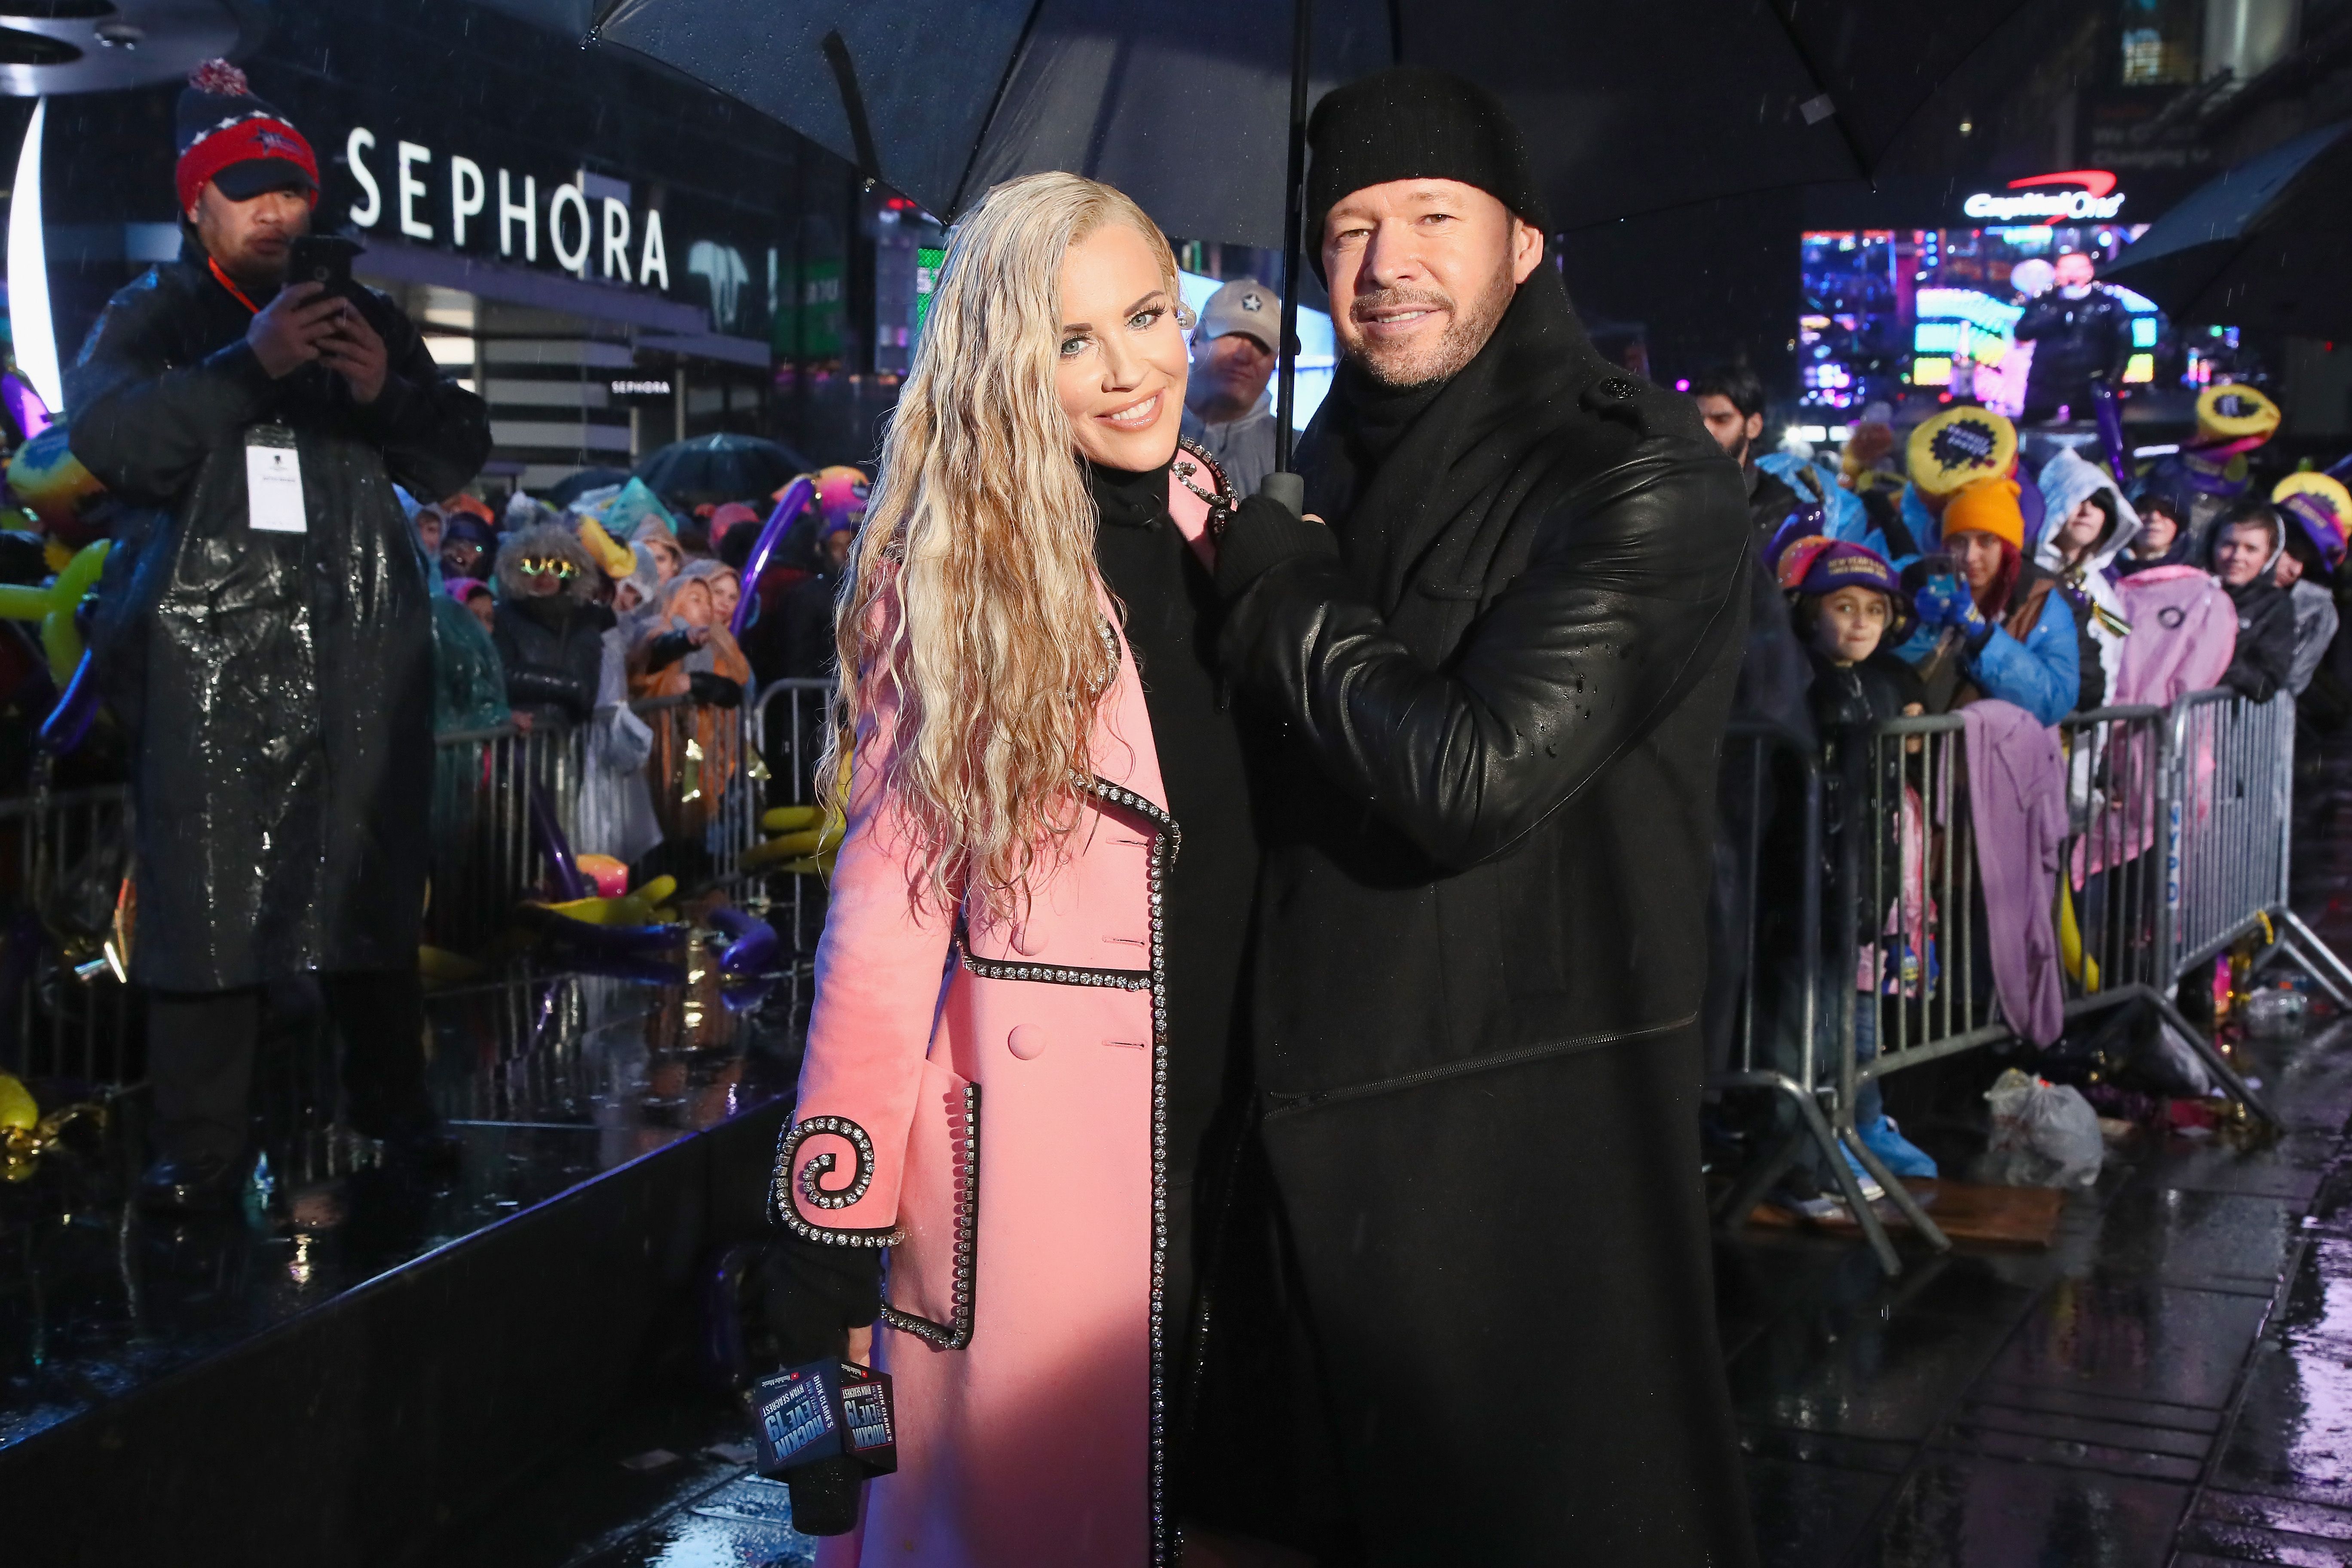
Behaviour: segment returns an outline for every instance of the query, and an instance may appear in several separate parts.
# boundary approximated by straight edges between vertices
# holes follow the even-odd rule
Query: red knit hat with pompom
[[[208,180],[233,200],[247,200],[273,189],[300,189],[315,205],[320,182],[317,160],[309,141],[271,106],[253,95],[243,71],[225,59],[212,59],[195,68],[178,101],[176,118],[178,157],[174,182],[181,211],[188,211]]]

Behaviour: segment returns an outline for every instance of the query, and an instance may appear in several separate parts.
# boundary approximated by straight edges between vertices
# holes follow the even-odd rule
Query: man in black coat
[[[1255,497],[1223,532],[1218,567],[1228,668],[1286,732],[1273,765],[1254,993],[1257,1141],[1274,1221],[1269,1300],[1246,1300],[1213,1268],[1197,1458],[1212,1469],[1246,1425],[1216,1421],[1276,1384],[1234,1394],[1233,1372],[1294,1379],[1302,1396],[1256,1419],[1285,1433],[1259,1472],[1286,1468],[1288,1494],[1249,1512],[1206,1487],[1201,1514],[1315,1551],[1326,1563],[1611,1564],[1611,1568],[1738,1568],[1755,1560],[1714,1315],[1697,1129],[1706,927],[1718,750],[1740,658],[1751,529],[1739,470],[1711,441],[1689,400],[1643,383],[1594,353],[1546,256],[1540,206],[1519,133],[1486,91],[1433,71],[1391,70],[1330,93],[1313,116],[1308,225],[1345,362],[1301,452],[1309,518]],[[1263,1256],[1248,1209],[1232,1209],[1223,1257]]]
[[[2118,385],[2130,351],[2130,309],[2113,290],[2096,283],[2093,258],[2081,252],[2069,252],[2057,258],[2054,285],[2027,305],[2011,332],[2017,342],[2034,343],[2022,417],[2034,424],[2057,418],[2062,408],[2075,421],[2092,417],[2092,379],[2100,377]]]
[[[93,639],[110,700],[135,734],[137,933],[132,976],[151,992],[149,1035],[157,1150],[142,1196],[160,1208],[204,1207],[230,1198],[247,1170],[247,1098],[263,986],[314,973],[342,1037],[351,1122],[404,1160],[447,1157],[424,1088],[417,950],[424,901],[432,772],[430,593],[425,563],[393,488],[446,497],[472,479],[489,446],[484,405],[441,376],[413,325],[381,295],[327,296],[311,281],[283,287],[291,241],[307,230],[318,174],[310,144],[221,61],[201,68],[179,104],[178,195],[188,237],[179,261],[154,268],[113,297],[66,380],[73,453],[143,521],[120,533],[105,574]]]

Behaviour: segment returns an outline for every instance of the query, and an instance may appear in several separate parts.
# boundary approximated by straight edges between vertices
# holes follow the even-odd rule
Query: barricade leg
[[[2347,966],[2308,925],[2290,910],[2282,910],[2277,917],[2282,943],[2291,951],[2340,1006],[2352,1007],[2352,966]]]

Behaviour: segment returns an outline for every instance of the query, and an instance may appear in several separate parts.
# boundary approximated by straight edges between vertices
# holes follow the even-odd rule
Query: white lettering
[[[379,222],[383,215],[380,187],[364,162],[362,153],[376,146],[375,135],[366,128],[354,126],[347,137],[346,160],[354,178],[365,193],[364,204],[354,204],[348,211],[349,221],[359,227],[372,227]]]
[[[556,187],[550,197],[549,222],[551,247],[559,267],[584,279],[594,237],[586,199],[579,184],[568,182]],[[564,213],[567,204],[577,214],[577,248],[567,248],[564,240]]]
[[[670,289],[670,247],[661,240],[661,206],[645,214],[645,254],[637,258],[637,281],[648,289],[654,288],[654,275],[661,275],[661,291],[667,295]]]
[[[483,173],[478,163],[469,158],[453,154],[450,161],[452,222],[452,245],[460,248],[466,245],[467,219],[481,213],[486,206],[486,189]]]
[[[622,202],[609,196],[603,198],[602,275],[609,279],[616,276],[625,283],[631,281],[628,250],[632,228],[630,209]]]
[[[415,203],[428,192],[425,182],[411,173],[415,164],[431,162],[429,148],[402,140],[397,145],[398,185],[400,195],[400,229],[404,236],[429,241],[434,237],[434,227],[415,217]]]
[[[2025,192],[2011,195],[1980,192],[1969,195],[1962,205],[1967,217],[2007,223],[2023,219],[2107,220],[2116,217],[2126,200],[2123,192],[2098,197],[2086,191],[2059,192]]]
[[[535,177],[526,175],[523,182],[523,196],[520,205],[510,200],[509,173],[502,167],[498,172],[499,223],[499,252],[503,257],[514,254],[513,228],[519,219],[522,226],[524,237],[524,258],[535,262],[537,255],[537,216]]]
[[[666,247],[659,209],[650,209],[647,216],[643,247],[637,272],[637,282],[650,289],[658,274],[660,289],[667,293],[671,286],[667,262]]]

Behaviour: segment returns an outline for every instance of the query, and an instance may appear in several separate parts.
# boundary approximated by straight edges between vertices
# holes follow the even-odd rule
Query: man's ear
[[[1524,283],[1542,259],[1544,246],[1544,236],[1541,230],[1513,215],[1511,218],[1512,229],[1512,274],[1515,285]]]
[[[1747,416],[1745,426],[1745,438],[1750,442],[1759,440],[1763,432],[1764,418],[1761,414]]]

